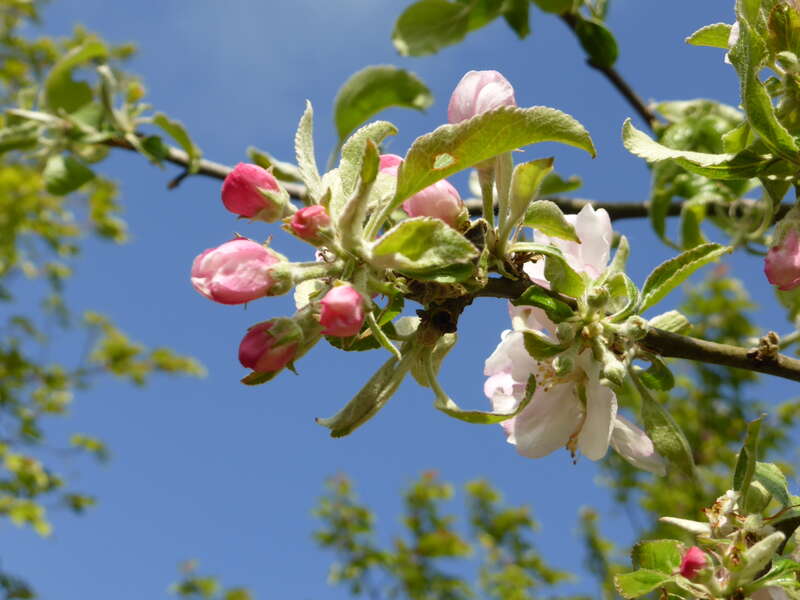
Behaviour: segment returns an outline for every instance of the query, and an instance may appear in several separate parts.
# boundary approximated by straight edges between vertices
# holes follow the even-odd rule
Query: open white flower
[[[554,338],[555,327],[542,310],[532,307],[512,307],[510,308],[513,330],[503,331],[501,342],[486,362],[484,374],[488,376],[483,389],[496,411],[510,411],[522,400],[530,376],[535,377],[537,386],[530,403],[519,415],[502,423],[508,442],[515,445],[520,454],[537,459],[565,446],[573,455],[579,452],[591,460],[598,460],[605,456],[610,445],[625,459],[637,467],[660,474],[664,473],[664,461],[655,451],[652,442],[643,431],[618,414],[617,399],[612,390],[600,383],[600,364],[592,358],[591,351],[586,349],[575,358],[575,367],[566,375],[558,376],[552,361],[536,361],[525,350],[522,329],[538,330]],[[594,278],[599,276],[607,266],[613,232],[606,210],[596,210],[587,205],[576,215],[567,216],[581,239],[581,244],[548,237],[536,232],[536,242],[548,243],[560,248],[571,267]],[[524,264],[524,271],[535,282],[549,286],[544,274],[544,264],[540,261]]]

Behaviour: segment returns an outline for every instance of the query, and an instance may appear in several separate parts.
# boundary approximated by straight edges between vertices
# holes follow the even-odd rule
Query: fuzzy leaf
[[[410,72],[391,65],[367,66],[351,76],[339,90],[334,101],[334,120],[339,137],[340,143],[355,129],[374,115],[390,107],[398,106],[423,111],[432,105],[433,97],[429,89],[417,76]]]
[[[728,41],[731,29],[731,25],[724,23],[716,23],[702,27],[686,38],[686,42],[691,45],[720,48],[728,50]]]
[[[757,176],[760,171],[765,168],[772,157],[745,150],[737,154],[724,153],[716,154],[676,150],[663,145],[651,139],[648,135],[634,127],[630,119],[627,119],[623,126],[623,143],[626,149],[633,154],[650,162],[656,162],[671,159],[688,171],[714,179],[744,179]]]
[[[650,326],[677,334],[686,334],[691,328],[691,324],[685,316],[676,310],[672,310],[653,317],[647,322]]]
[[[397,129],[393,124],[386,121],[376,121],[361,128],[352,135],[343,146],[341,161],[339,167],[339,175],[341,179],[343,192],[346,197],[350,196],[355,190],[359,176],[366,146],[369,140],[377,146],[387,137],[391,135],[396,135]],[[332,213],[337,212],[332,208]]]
[[[699,268],[732,251],[730,247],[710,243],[698,246],[666,261],[654,269],[648,277],[642,288],[642,300],[640,312],[644,312],[648,308],[656,304],[670,292],[684,281]]]
[[[548,107],[519,108],[515,107],[500,107],[457,124],[443,125],[434,131],[415,140],[398,172],[397,190],[393,203],[398,206],[402,201],[437,181],[488,159],[530,144],[547,141],[559,142],[580,148],[595,156],[595,149],[590,136],[580,123],[565,113]],[[443,154],[454,158],[447,165],[438,169],[434,167]]]
[[[306,185],[312,198],[319,200],[323,192],[321,180],[316,161],[313,136],[313,109],[310,102],[306,100],[306,108],[300,120],[295,136],[295,148],[296,158],[303,181]]]
[[[477,249],[464,237],[439,219],[423,217],[418,217],[403,221],[388,231],[372,245],[370,262],[377,267],[396,270],[414,278],[449,283],[457,282],[467,278],[475,270],[472,262],[478,255]]]

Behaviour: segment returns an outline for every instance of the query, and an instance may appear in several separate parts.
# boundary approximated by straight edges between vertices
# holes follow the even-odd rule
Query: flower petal
[[[518,452],[526,457],[535,458],[543,457],[564,446],[579,425],[581,417],[581,408],[573,384],[560,384],[547,391],[538,388],[531,402],[521,413],[514,418],[513,433]]]
[[[589,379],[586,388],[586,417],[578,437],[578,448],[582,454],[591,460],[595,461],[604,457],[607,452],[617,411],[617,402],[615,394],[607,387],[600,384],[596,374],[589,374]]]
[[[586,272],[592,278],[598,277],[606,268],[609,260],[611,243],[613,238],[613,232],[609,215],[605,209],[594,210],[588,203],[579,212],[575,221],[575,229],[581,241],[580,248],[580,262],[582,266],[581,271]]]
[[[656,452],[652,442],[645,432],[620,415],[617,415],[611,439],[611,445],[620,456],[635,467],[652,472],[660,476],[666,475],[665,460]]]

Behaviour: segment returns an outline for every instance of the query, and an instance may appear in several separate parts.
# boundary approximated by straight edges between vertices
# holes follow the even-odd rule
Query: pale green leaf
[[[692,45],[728,49],[728,41],[731,29],[731,25],[724,23],[716,23],[702,27],[686,38],[686,42]]]
[[[524,221],[525,225],[533,228],[548,236],[581,243],[573,225],[567,220],[558,205],[548,200],[539,200],[529,205]]]
[[[529,355],[536,360],[545,360],[553,357],[561,353],[566,350],[568,346],[554,342],[549,338],[540,332],[532,330],[523,330],[524,345]]]
[[[635,569],[646,569],[656,571],[668,575],[672,575],[680,565],[684,548],[683,544],[676,540],[666,539],[640,542],[634,546],[631,552],[633,565]]]
[[[475,424],[493,424],[500,423],[517,415],[527,406],[532,398],[536,388],[536,380],[534,375],[531,375],[527,382],[525,392],[519,403],[512,411],[506,412],[493,412],[474,410],[466,410],[462,409],[451,399],[445,396],[437,397],[434,405],[437,409],[454,418],[467,422]]]
[[[586,288],[586,283],[583,277],[570,266],[560,250],[550,245],[532,242],[517,242],[510,247],[511,252],[523,252],[546,257],[545,268],[545,277],[553,290],[575,298],[581,297]]]
[[[339,90],[334,101],[334,120],[341,143],[353,130],[376,114],[387,108],[398,106],[423,111],[433,103],[433,96],[425,84],[413,73],[391,65],[367,66],[350,77]]]
[[[673,578],[660,572],[646,569],[641,569],[631,573],[621,574],[614,577],[615,586],[620,594],[627,599],[631,599],[640,597],[655,590],[671,581]]]
[[[66,195],[76,190],[95,177],[94,172],[73,156],[56,155],[49,158],[44,168],[43,175],[47,191],[55,195]]]
[[[176,120],[172,120],[162,113],[158,113],[153,118],[153,123],[164,131],[174,139],[187,153],[189,159],[187,170],[191,173],[197,172],[202,154],[201,150],[197,147],[191,139],[182,123]]]
[[[648,322],[650,326],[677,334],[686,334],[691,328],[691,324],[685,316],[676,310],[672,310],[651,318]]]
[[[546,175],[552,171],[553,158],[541,159],[519,164],[513,170],[510,188],[510,196],[508,220],[512,227],[525,215],[531,204],[538,196],[539,188]]]
[[[579,189],[582,185],[582,179],[575,175],[569,177],[565,180],[557,173],[550,172],[544,179],[541,184],[539,192],[541,196],[545,197],[565,193]]]
[[[91,60],[107,58],[108,52],[106,46],[101,42],[95,39],[88,39],[82,44],[74,48],[61,57],[52,67],[44,82],[44,96],[47,107],[54,113],[61,111],[71,113],[92,101],[93,95],[92,90],[88,83],[73,81],[72,74],[75,68]]]
[[[376,121],[361,128],[352,135],[343,146],[339,169],[344,195],[348,196],[354,192],[358,181],[365,149],[368,141],[373,142],[377,147],[386,137],[397,134],[396,126],[386,121]]]
[[[319,200],[323,192],[321,179],[316,161],[313,136],[313,109],[310,101],[306,101],[306,108],[300,120],[295,136],[295,148],[296,158],[302,179],[307,187],[312,198]]]
[[[780,469],[773,463],[756,462],[754,474],[754,479],[763,485],[772,495],[777,500],[785,507],[790,505],[791,501],[786,477]]]

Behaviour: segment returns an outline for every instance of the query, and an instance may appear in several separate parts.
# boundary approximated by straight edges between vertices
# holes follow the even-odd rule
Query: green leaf
[[[529,14],[530,0],[505,0],[502,13],[505,20],[511,29],[515,32],[519,39],[524,39],[531,33]]]
[[[439,410],[450,416],[459,420],[475,424],[493,424],[500,423],[517,415],[527,406],[532,398],[536,388],[536,380],[533,374],[528,379],[524,396],[513,410],[509,412],[494,412],[471,410],[462,410],[451,398],[444,396],[437,396],[434,406]]]
[[[410,352],[400,361],[393,357],[383,364],[349,403],[331,418],[317,418],[315,422],[330,429],[332,437],[342,437],[347,435],[374,416],[388,401],[397,390],[411,367],[412,356]]]
[[[677,334],[686,334],[691,328],[691,324],[685,316],[676,310],[672,310],[651,318],[648,322],[650,326]]]
[[[526,289],[520,297],[511,301],[512,305],[517,306],[534,306],[544,310],[549,319],[555,323],[559,323],[573,316],[574,312],[572,308],[564,302],[556,298],[546,290],[537,285],[533,285]]]
[[[545,277],[551,285],[551,289],[575,298],[581,297],[587,287],[584,278],[571,267],[560,250],[550,245],[532,242],[519,242],[511,245],[510,252],[521,252],[545,256]]]
[[[630,119],[625,120],[622,134],[624,147],[631,153],[650,162],[656,162],[671,159],[688,171],[714,179],[744,179],[756,176],[773,158],[769,155],[763,155],[747,150],[734,154],[725,153],[715,154],[676,150],[663,145],[651,139],[648,135],[634,127]]]
[[[682,203],[680,217],[680,237],[682,249],[690,249],[708,242],[701,230],[701,226],[706,214],[706,203],[703,197],[687,200]]]
[[[615,586],[620,594],[627,599],[637,598],[655,590],[671,581],[673,577],[656,571],[645,569],[641,569],[630,573],[615,575],[614,578]]]
[[[646,569],[656,571],[668,575],[672,575],[680,565],[684,548],[683,544],[675,540],[667,539],[640,542],[634,546],[631,553],[633,565],[635,569]]]
[[[322,181],[317,167],[313,136],[313,109],[311,103],[307,99],[305,110],[300,120],[295,136],[295,148],[296,158],[302,179],[308,189],[309,193],[313,199],[319,200],[323,194]]]
[[[25,122],[0,129],[0,154],[10,151],[30,148],[37,145],[41,131],[41,127],[38,123],[31,121]]]
[[[569,347],[552,341],[546,336],[538,331],[526,330],[523,332],[525,348],[530,356],[537,360],[545,360],[553,357],[561,353]]]
[[[66,156],[57,155],[49,158],[44,168],[43,175],[47,191],[52,194],[60,196],[68,194],[76,190],[95,177],[94,173],[80,161],[70,155]]]
[[[561,14],[571,11],[575,0],[532,0],[539,8],[545,12]]]
[[[458,0],[460,3],[469,7],[469,16],[468,31],[473,31],[483,27],[495,20],[500,15],[503,8],[504,0]]]
[[[501,107],[460,123],[441,126],[434,131],[415,140],[398,172],[397,189],[393,204],[398,205],[404,200],[439,180],[491,158],[527,145],[546,141],[559,142],[580,148],[595,156],[595,150],[590,136],[580,123],[561,111],[546,107],[519,108],[515,107]],[[437,160],[443,153],[453,157],[453,161],[445,167],[436,169]]]
[[[773,463],[756,462],[754,474],[754,479],[763,485],[772,495],[777,500],[785,507],[791,505],[791,501],[786,477],[780,469]]]
[[[698,246],[666,261],[654,269],[648,277],[642,288],[642,303],[639,311],[642,312],[658,303],[671,291],[682,283],[699,268],[732,251],[731,247],[710,243]]]
[[[464,237],[439,219],[424,217],[418,217],[403,221],[388,231],[371,246],[370,261],[376,267],[396,270],[416,279],[431,280],[443,283],[453,283],[467,278],[475,270],[472,262],[478,255],[477,249]]]
[[[748,423],[746,437],[743,445],[738,455],[733,476],[732,484],[732,488],[741,493],[741,498],[745,498],[749,487],[755,473],[758,451],[758,438],[763,414],[762,416]]]
[[[787,3],[778,3],[771,9],[768,21],[767,40],[767,44],[772,52],[776,54],[783,51],[797,52],[800,47],[800,16],[795,7]]]
[[[697,46],[713,47],[728,50],[728,41],[731,29],[731,25],[724,23],[716,23],[702,27],[685,39],[686,43]]]
[[[638,374],[643,384],[650,389],[660,391],[667,391],[673,388],[675,383],[674,376],[663,360],[657,356],[651,356],[646,359],[651,362],[651,366],[646,370],[641,370]]]
[[[402,56],[419,56],[435,53],[443,47],[460,42],[469,31],[470,9],[468,5],[441,0],[420,0],[407,8],[396,21],[392,36],[393,45]]]
[[[531,203],[538,197],[538,191],[544,178],[552,170],[553,158],[548,158],[531,161],[517,165],[513,170],[510,187],[507,221],[507,227],[515,227],[524,216]]]
[[[538,200],[530,205],[525,216],[524,224],[533,228],[550,237],[554,237],[579,243],[581,242],[577,234],[573,225],[567,221],[561,209],[554,203],[548,200]]]
[[[183,149],[187,153],[189,161],[187,167],[188,173],[196,173],[199,168],[200,160],[202,156],[201,150],[194,144],[182,123],[176,120],[172,120],[162,113],[158,113],[153,118],[153,123],[173,138]]]
[[[571,176],[564,180],[558,173],[549,173],[544,179],[540,186],[539,195],[545,197],[565,193],[579,189],[582,185],[582,179],[575,175]]]
[[[101,42],[95,39],[88,39],[82,44],[69,51],[55,63],[46,78],[44,84],[45,103],[50,110],[57,114],[61,111],[72,113],[84,105],[90,103],[93,98],[92,88],[85,81],[77,82],[72,79],[72,73],[78,66],[92,60],[105,58],[109,55],[106,46]]]
[[[641,410],[641,415],[645,430],[652,441],[657,452],[682,472],[693,479],[695,475],[695,466],[690,446],[685,436],[670,414],[650,394],[643,386],[637,376],[632,377],[642,399]]]
[[[345,198],[349,197],[355,190],[368,140],[372,142],[377,146],[389,135],[396,135],[398,129],[388,121],[376,121],[361,128],[352,135],[343,146],[341,159],[339,167],[339,174],[342,184],[342,188]],[[331,211],[332,216],[336,211],[332,206]]]
[[[283,161],[279,160],[267,152],[251,146],[246,150],[248,158],[251,162],[265,169],[271,169],[272,174],[278,179],[282,181],[293,182],[300,182],[302,181],[299,169],[296,165]]]
[[[389,65],[367,67],[352,75],[339,90],[334,101],[334,121],[339,137],[340,143],[355,129],[374,115],[388,108],[396,106],[423,111],[433,103],[433,96],[425,84],[414,73]]]
[[[606,279],[605,285],[608,289],[612,300],[616,300],[612,306],[615,311],[610,317],[611,322],[620,322],[626,319],[635,312],[640,300],[640,296],[639,291],[634,283],[625,273],[620,271],[615,273]],[[626,303],[620,306],[622,301]]]
[[[589,64],[601,68],[611,68],[617,60],[619,53],[616,41],[610,30],[600,20],[583,18],[576,14],[577,20],[575,27],[575,32],[588,58]]]
[[[739,21],[739,38],[730,50],[728,55],[740,78],[740,87],[741,103],[750,124],[768,146],[779,155],[792,161],[797,161],[798,147],[793,137],[778,119],[775,107],[767,90],[759,77],[767,52],[766,43],[753,26],[759,27],[761,23],[754,23],[749,19],[758,20],[756,15],[748,15],[748,11],[742,4]]]

